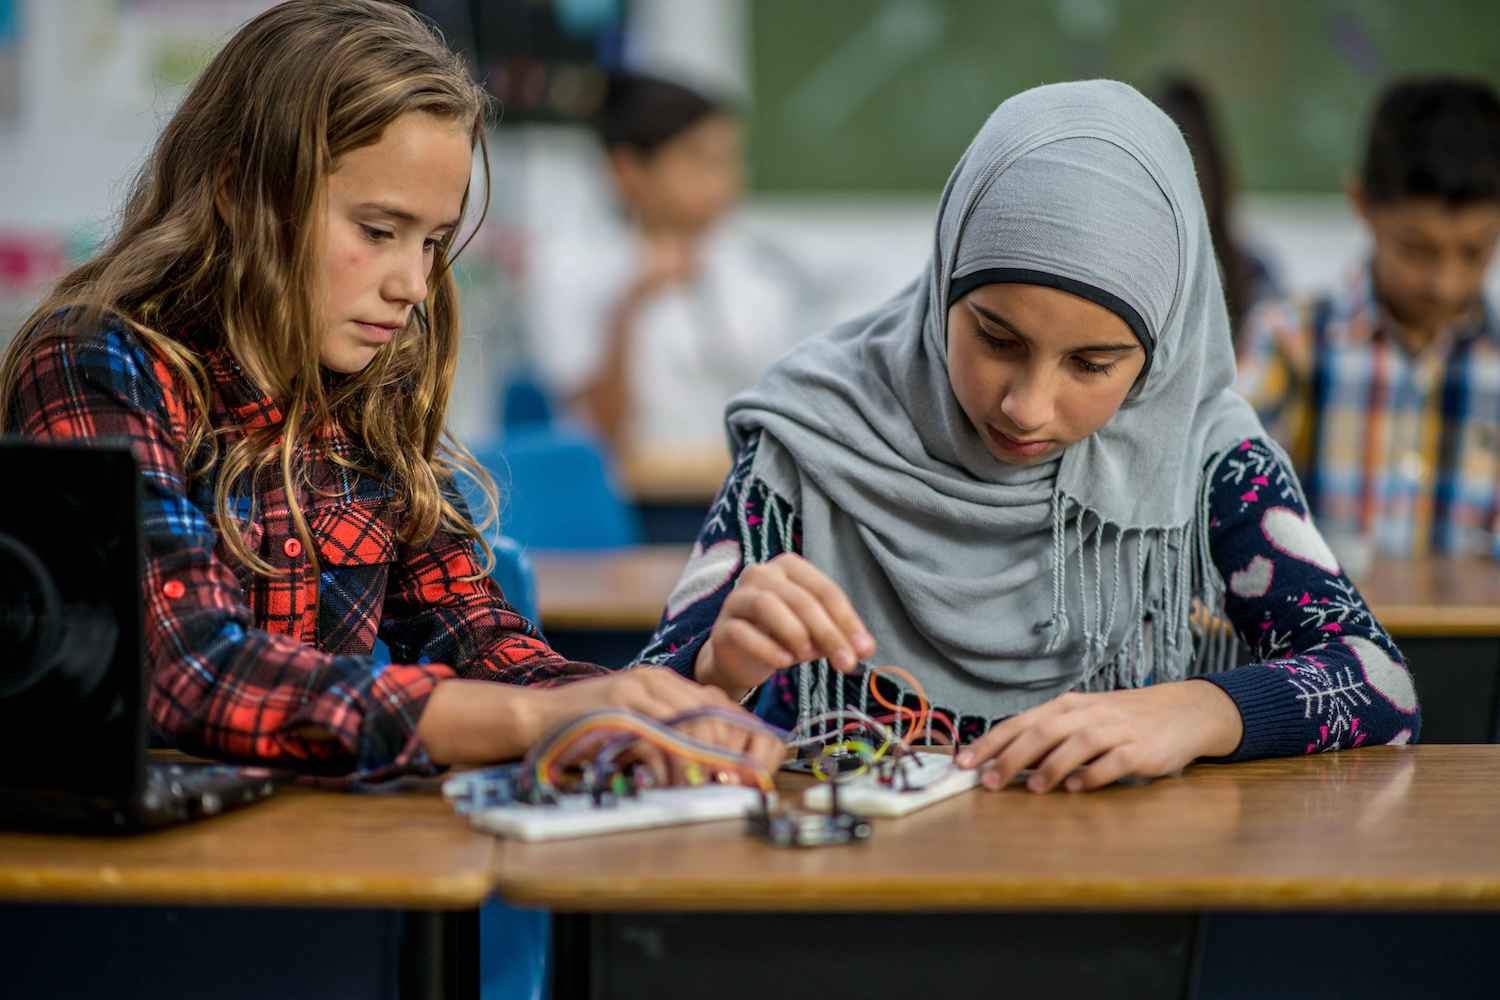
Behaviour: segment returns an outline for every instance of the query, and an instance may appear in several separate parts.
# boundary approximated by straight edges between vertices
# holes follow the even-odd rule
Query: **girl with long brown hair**
[[[21,328],[0,367],[0,408],[5,430],[44,440],[127,440],[143,470],[147,501],[146,619],[151,718],[160,735],[190,753],[368,778],[517,756],[552,726],[593,708],[624,707],[661,717],[703,707],[733,708],[726,697],[659,668],[611,673],[556,655],[488,579],[482,534],[455,489],[458,474],[494,486],[443,426],[460,343],[457,292],[452,272],[477,148],[487,185],[486,98],[438,35],[409,9],[379,0],[290,0],[245,24],[206,68],[164,130],[127,200],[118,232],[96,257],[65,276]],[[780,750],[775,738],[711,720],[693,734],[771,762]],[[378,635],[396,662],[381,667],[369,655]]]

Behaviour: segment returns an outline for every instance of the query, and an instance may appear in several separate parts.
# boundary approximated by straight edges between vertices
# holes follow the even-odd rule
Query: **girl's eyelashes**
[[[998,353],[1010,351],[1019,347],[1021,342],[1010,338],[995,335],[981,328],[976,328],[982,343],[989,349]]]
[[[1107,375],[1112,371],[1117,362],[1102,364],[1092,362],[1082,357],[1075,357],[1074,360],[1079,369],[1086,374],[1093,375]]]
[[[1008,354],[1023,347],[1020,341],[991,333],[983,328],[975,328],[986,349],[998,354]],[[1071,360],[1081,373],[1091,376],[1104,376],[1109,374],[1118,362],[1100,363],[1093,362],[1082,356],[1074,356]]]
[[[361,224],[359,226],[366,239],[373,243],[383,242],[396,238],[394,232],[367,225]],[[442,237],[429,237],[423,241],[423,253],[434,253],[446,241],[446,236]]]

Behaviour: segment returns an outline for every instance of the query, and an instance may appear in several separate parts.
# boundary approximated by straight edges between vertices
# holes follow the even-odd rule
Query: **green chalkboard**
[[[1380,87],[1400,74],[1443,72],[1476,75],[1500,85],[1500,3],[1495,0],[749,0],[754,102],[749,113],[753,186],[760,191],[936,191],[980,124],[1000,99],[1033,85],[1070,79],[1112,77],[1148,90],[1168,71],[1200,78],[1217,102],[1222,130],[1243,188],[1265,191],[1336,191],[1358,159],[1367,114]]]

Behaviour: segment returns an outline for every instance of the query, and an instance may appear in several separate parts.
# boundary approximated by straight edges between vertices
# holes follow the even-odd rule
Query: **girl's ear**
[[[234,172],[235,157],[228,157],[220,167],[215,181],[214,201],[216,213],[226,228],[232,228],[234,193],[232,177]]]

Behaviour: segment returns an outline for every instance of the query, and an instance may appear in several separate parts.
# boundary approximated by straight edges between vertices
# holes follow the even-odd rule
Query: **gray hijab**
[[[1194,594],[1217,608],[1223,587],[1207,557],[1206,464],[1241,439],[1264,434],[1251,409],[1231,392],[1234,369],[1227,310],[1190,155],[1175,124],[1136,90],[1115,81],[1040,86],[1007,100],[991,115],[954,170],[943,192],[932,255],[925,274],[878,310],[801,345],[727,408],[732,448],[761,432],[753,473],[756,485],[791,501],[800,519],[804,555],[844,588],[880,646],[877,659],[914,670],[937,704],[988,718],[1015,713],[1069,689],[1110,688],[1183,677],[1233,653],[1195,645],[1188,610]],[[1129,324],[1148,351],[1147,368],[1124,404],[1104,427],[1040,467],[1010,466],[994,458],[958,405],[947,376],[946,306],[966,288],[1000,280],[1060,287],[1110,308]],[[826,683],[811,664],[802,670],[803,712],[812,686]]]

